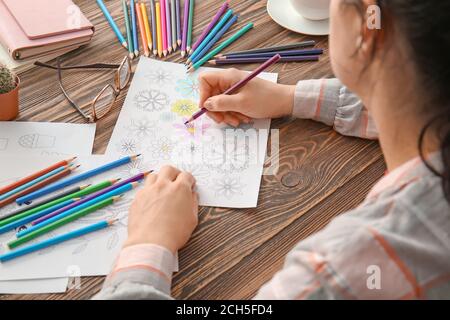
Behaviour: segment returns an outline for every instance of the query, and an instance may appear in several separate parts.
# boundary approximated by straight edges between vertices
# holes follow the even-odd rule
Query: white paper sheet
[[[242,130],[235,131],[230,127],[216,124],[205,115],[194,122],[194,128],[189,128],[184,125],[185,120],[198,110],[198,74],[204,71],[217,71],[217,69],[204,68],[191,75],[186,75],[186,69],[183,65],[159,61],[141,57],[124,105],[107,149],[108,155],[120,155],[140,153],[144,154],[153,167],[158,168],[165,164],[173,164],[182,169],[190,172],[197,178],[197,186],[200,199],[200,205],[209,206],[243,208],[257,206],[260,185],[267,145],[270,120],[256,120],[252,123],[241,127]],[[275,82],[277,81],[277,74],[264,73],[259,77]],[[225,131],[231,134],[235,133],[241,138],[235,142],[225,139]]]
[[[98,222],[110,218],[116,218],[120,221],[113,226],[55,246],[9,261],[0,264],[0,280],[8,280],[67,277],[75,267],[81,276],[107,275],[127,235],[127,224],[128,210],[135,191],[126,194],[126,196],[117,203],[104,209],[93,213],[88,216],[33,240],[35,242]],[[13,156],[7,155],[0,158],[0,177],[10,180],[21,176],[30,170],[40,168],[63,159],[63,157],[56,157],[36,156],[31,164],[27,156]],[[109,179],[118,178],[125,179],[150,169],[150,167],[143,157],[131,163],[90,179],[86,183],[98,183]],[[81,165],[80,169],[89,170],[118,159],[117,157],[99,156],[80,156],[76,163]],[[5,244],[16,236],[14,231],[0,235],[1,253],[6,251]],[[5,214],[13,209],[13,205],[0,209],[0,215]],[[0,185],[4,184],[0,180]]]
[[[17,154],[58,155],[88,155],[92,154],[92,149],[95,137],[96,128],[96,124],[80,124],[58,123],[22,122],[0,122],[0,155],[7,154]]]
[[[68,278],[52,278],[48,279],[32,279],[20,280],[4,281],[0,281],[0,294],[29,294],[52,293],[63,293],[66,291],[68,283]]]

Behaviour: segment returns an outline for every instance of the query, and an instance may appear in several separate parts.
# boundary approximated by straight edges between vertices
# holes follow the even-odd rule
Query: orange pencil
[[[19,181],[13,183],[2,188],[0,188],[0,195],[6,193],[19,187],[24,184],[25,184],[42,176],[60,167],[68,165],[76,159],[76,157],[74,157],[74,158],[62,161],[55,164],[51,166],[19,180]]]
[[[59,173],[52,176],[26,189],[13,195],[8,198],[1,201],[0,202],[0,208],[7,205],[12,203],[17,199],[28,194],[40,189],[68,175],[73,171],[79,167],[80,166],[75,166],[75,167],[68,165],[67,165],[65,169]]]
[[[156,18],[157,32],[158,56],[161,57],[162,57],[163,51],[162,34],[161,19],[161,7],[159,2],[156,2],[155,6],[156,8]]]
[[[139,27],[142,43],[142,45],[144,49],[144,55],[147,57],[149,57],[149,50],[146,32],[145,29],[143,18],[141,8],[139,3],[137,3],[135,4],[136,8],[136,12],[138,20]]]
[[[150,51],[151,52],[153,48],[152,45],[152,38],[150,26],[148,17],[147,10],[146,6],[144,2],[142,2],[141,5],[142,16],[144,24],[146,34],[148,45],[148,47]]]

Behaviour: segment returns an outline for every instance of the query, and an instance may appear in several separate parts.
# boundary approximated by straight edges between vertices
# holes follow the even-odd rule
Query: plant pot
[[[19,94],[20,80],[16,75],[16,86],[13,90],[9,92],[4,94],[0,94],[0,121],[7,121],[14,120],[18,116],[19,112]]]

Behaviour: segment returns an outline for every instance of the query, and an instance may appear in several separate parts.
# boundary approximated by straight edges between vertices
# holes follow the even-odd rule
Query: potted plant
[[[18,115],[19,111],[19,98],[18,94],[20,81],[18,77],[5,66],[0,64],[0,121],[7,121],[15,119]]]

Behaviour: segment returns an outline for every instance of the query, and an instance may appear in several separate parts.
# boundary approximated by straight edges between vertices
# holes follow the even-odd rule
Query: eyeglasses
[[[57,61],[57,67],[37,61],[34,65],[38,66],[53,69],[58,71],[58,79],[60,88],[65,97],[73,108],[89,122],[94,122],[106,116],[111,110],[114,103],[122,90],[129,84],[132,72],[130,59],[125,56],[121,63],[122,64],[105,64],[101,63],[95,64],[61,67],[59,58]],[[62,82],[62,70],[75,70],[77,69],[116,69],[114,80],[114,84],[108,84],[99,92],[91,102],[80,107],[69,95]],[[83,110],[90,105],[91,115],[86,114]]]

